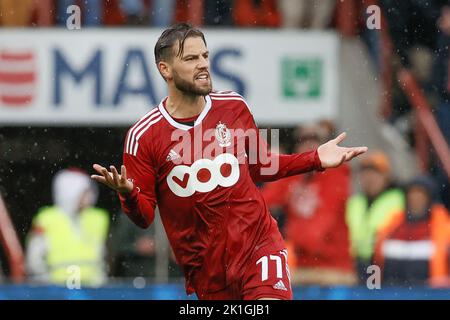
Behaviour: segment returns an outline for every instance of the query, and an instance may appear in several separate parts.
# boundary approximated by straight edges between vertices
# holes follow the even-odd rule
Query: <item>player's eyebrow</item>
[[[198,54],[188,54],[184,56],[183,55],[182,60],[185,60],[191,58],[196,58],[200,55]],[[209,51],[204,51],[206,52],[201,53],[201,55],[209,55]]]

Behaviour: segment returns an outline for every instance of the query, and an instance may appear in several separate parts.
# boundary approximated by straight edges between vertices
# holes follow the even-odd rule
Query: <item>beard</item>
[[[180,77],[177,72],[174,71],[173,76],[174,83],[176,88],[180,91],[186,94],[196,96],[204,96],[209,94],[212,90],[212,82],[210,77],[208,77],[209,83],[208,85],[202,87],[198,86],[193,82],[188,81]]]

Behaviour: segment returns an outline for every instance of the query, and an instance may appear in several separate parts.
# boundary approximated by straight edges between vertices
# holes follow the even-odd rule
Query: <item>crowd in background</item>
[[[449,100],[450,86],[449,69],[450,19],[450,0],[411,0],[407,1],[389,0],[379,0],[380,4],[386,19],[393,51],[392,72],[394,78],[397,71],[403,68],[410,70],[417,80],[432,108],[433,113],[448,144],[450,144],[450,105]],[[405,94],[399,81],[394,81],[392,87],[392,112],[388,119],[409,141],[412,146],[416,144],[414,133],[417,123],[414,111]],[[447,209],[450,205],[450,186],[448,178],[435,154],[430,149],[431,157],[431,164],[430,169],[437,182],[440,195]],[[379,41],[367,42],[375,60],[380,60]],[[372,33],[371,39],[376,38],[376,34]]]
[[[428,174],[411,177],[410,181],[401,185],[395,180],[389,158],[381,151],[374,150],[362,158],[353,169],[346,165],[321,172],[313,172],[261,186],[261,190],[287,241],[293,284],[348,285],[364,284],[369,276],[368,267],[375,264],[381,267],[384,285],[428,285],[450,288],[450,207],[449,184],[445,173],[437,161]],[[368,46],[375,68],[380,68],[381,51],[379,35],[360,26],[364,8],[373,3],[380,5],[386,18],[395,53],[393,63],[394,69],[409,68],[414,72],[431,102],[443,134],[450,144],[450,81],[449,76],[450,8],[447,0],[382,0],[378,1],[290,0],[206,0],[198,1],[176,0],[93,0],[84,1],[62,0],[0,0],[0,26],[66,26],[67,6],[75,3],[82,8],[82,27],[112,26],[144,26],[163,27],[179,21],[188,21],[201,26],[231,27],[300,28],[324,29],[338,25],[337,12],[345,1],[360,10],[357,31]],[[55,175],[53,187],[54,205],[41,209],[34,219],[26,244],[28,274],[36,281],[58,283],[65,281],[67,265],[75,262],[82,266],[87,285],[103,285],[108,276],[155,278],[157,262],[155,228],[140,230],[122,215],[111,226],[106,212],[95,208],[96,191],[86,174],[70,169]],[[295,152],[309,151],[335,135],[334,125],[328,120],[296,128],[293,132],[295,145],[285,147]],[[411,107],[394,81],[393,112],[388,120],[406,135],[412,135]],[[182,275],[171,252],[167,249],[169,277],[177,278]],[[59,191],[67,183],[78,187],[72,195]]]
[[[163,27],[181,21],[188,21],[196,25],[234,27],[302,27],[325,28],[330,25],[336,4],[335,0],[324,0],[320,1],[308,0],[218,0],[77,0],[25,0],[21,1],[7,0],[0,0],[0,6],[0,25],[9,26],[65,26],[68,15],[67,9],[71,4],[79,5],[82,11],[82,25],[87,27],[104,26],[148,26]]]

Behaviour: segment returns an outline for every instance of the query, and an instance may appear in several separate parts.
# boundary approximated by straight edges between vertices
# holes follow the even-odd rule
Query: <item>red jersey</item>
[[[274,155],[269,152],[264,140],[258,134],[255,140],[237,133],[241,131],[257,131],[257,127],[244,99],[236,93],[211,93],[205,97],[205,106],[192,127],[175,121],[167,112],[164,105],[167,98],[137,122],[127,133],[124,149],[123,161],[129,177],[133,181],[135,188],[128,196],[120,196],[123,211],[138,225],[145,228],[154,220],[154,207],[158,205],[162,222],[177,260],[185,275],[187,293],[221,290],[241,278],[244,272],[243,268],[255,251],[269,244],[281,251],[285,246],[275,221],[271,216],[262,196],[254,182],[272,181],[280,178],[322,168],[316,151],[292,155]],[[263,159],[276,159],[278,163],[276,170],[263,171],[272,165]]]

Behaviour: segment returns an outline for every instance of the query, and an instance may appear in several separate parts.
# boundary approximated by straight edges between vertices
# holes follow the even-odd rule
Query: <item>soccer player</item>
[[[93,167],[98,173],[93,179],[117,191],[124,211],[133,222],[144,229],[154,220],[154,208],[158,205],[162,221],[177,260],[185,275],[187,294],[196,293],[198,299],[293,299],[287,264],[287,251],[275,221],[272,217],[255,182],[271,181],[313,170],[322,170],[337,166],[365,152],[367,147],[346,148],[337,145],[346,137],[344,133],[322,145],[316,150],[300,154],[286,155],[271,154],[262,136],[251,137],[258,130],[247,104],[241,95],[231,92],[213,92],[210,74],[209,54],[203,33],[189,24],[181,23],[166,29],[157,41],[154,51],[157,68],[168,85],[168,96],[130,128],[125,139],[123,161],[120,172],[113,166],[108,169],[96,163]]]

